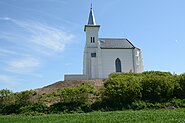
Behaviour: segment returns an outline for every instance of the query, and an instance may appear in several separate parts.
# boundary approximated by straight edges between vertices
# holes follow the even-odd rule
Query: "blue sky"
[[[180,74],[185,72],[185,15],[185,0],[179,0],[129,0],[70,0],[1,0],[0,3],[0,89],[7,88],[16,91],[39,88],[63,79],[65,73],[82,73],[83,53],[85,42],[85,34],[83,31],[84,26],[87,22],[91,2],[93,6],[96,22],[101,25],[99,36],[102,37],[121,37],[130,39],[132,43],[141,48],[143,53],[143,59],[145,70],[153,70],[168,71],[174,73]]]

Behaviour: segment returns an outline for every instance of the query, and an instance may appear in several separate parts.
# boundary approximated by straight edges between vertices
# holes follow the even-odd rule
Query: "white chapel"
[[[96,23],[92,7],[91,7],[89,15],[88,24],[84,26],[84,30],[86,34],[86,42],[84,50],[83,69],[83,74],[69,74],[64,76],[65,81],[66,80],[86,80],[101,79],[108,78],[110,73],[121,72],[127,72],[140,73],[144,71],[144,69],[142,59],[142,54],[141,49],[138,48],[131,43],[132,42],[125,38],[100,38],[98,34],[99,34],[100,25],[96,24]]]

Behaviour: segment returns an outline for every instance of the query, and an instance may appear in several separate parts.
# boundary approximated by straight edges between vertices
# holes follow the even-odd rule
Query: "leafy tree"
[[[11,94],[13,93],[13,92],[7,89],[3,89],[1,90],[0,91],[0,97],[2,98],[6,97]]]
[[[4,104],[2,105],[10,103],[11,99],[10,95],[14,94],[13,93],[13,92],[7,89],[4,89],[0,90],[0,104]]]

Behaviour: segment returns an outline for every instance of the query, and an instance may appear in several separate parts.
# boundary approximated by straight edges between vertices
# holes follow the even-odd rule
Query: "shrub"
[[[1,107],[3,108],[0,110],[1,112],[0,113],[5,115],[14,114],[18,114],[19,112],[20,107],[21,109],[21,105],[13,104],[9,105],[5,105]]]
[[[57,103],[52,105],[50,109],[52,113],[53,112],[74,112],[72,111],[81,112],[88,112],[90,110],[90,106],[93,102],[94,97],[96,93],[94,86],[90,85],[84,85],[84,84],[78,87],[75,87],[65,88],[58,90],[52,94],[60,97],[60,102]]]
[[[156,71],[146,71],[141,74],[143,75],[149,75],[154,76],[158,76],[163,77],[161,76],[166,77],[173,76],[170,72],[166,72]]]
[[[116,106],[121,108],[124,105],[128,103],[130,103],[136,100],[141,98],[141,91],[140,82],[140,78],[133,76],[123,76],[125,77],[115,78],[110,78],[105,84],[105,97],[107,101],[108,104],[112,104],[112,106]]]
[[[84,102],[89,103],[90,97],[94,95],[95,95],[96,91],[94,87],[95,86],[89,85],[82,85],[78,87],[73,87],[65,88],[58,90],[52,94],[56,95],[54,96],[59,96],[60,98],[60,102]]]
[[[129,106],[128,104],[128,109],[139,110],[144,109],[149,107],[147,106],[151,105],[149,104],[145,101],[137,100],[139,101],[136,101],[132,102]]]
[[[72,101],[74,102],[62,102],[56,103],[50,106],[50,112],[53,113],[60,113],[58,112],[68,113],[79,112],[77,113],[85,112],[89,112],[91,110],[89,106],[85,103],[84,103],[77,101],[78,102]]]
[[[24,114],[31,114],[32,116],[32,113],[46,113],[49,111],[47,109],[49,108],[45,105],[40,103],[34,103],[36,104],[21,107],[20,106],[19,113]]]
[[[176,77],[176,83],[174,84],[176,84],[174,92],[174,96],[178,98],[183,99],[185,98],[185,74],[183,74]]]
[[[15,103],[18,104],[25,106],[28,105],[30,105],[34,102],[31,100],[34,95],[36,95],[36,92],[32,90],[28,91],[27,89],[27,91],[19,92],[14,94],[15,99]]]
[[[174,85],[173,78],[171,77],[162,76],[153,74],[152,75],[148,75],[143,78],[141,83],[142,85],[142,99],[144,100],[148,100],[153,102],[157,102],[166,101],[170,99],[172,97],[174,89]]]
[[[0,105],[6,105],[11,104],[13,100],[13,95],[12,97],[13,93],[13,92],[7,89],[3,89],[1,90],[0,91]]]

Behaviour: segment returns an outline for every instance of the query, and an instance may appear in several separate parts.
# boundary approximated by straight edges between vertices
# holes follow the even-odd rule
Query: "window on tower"
[[[95,43],[95,37],[91,37],[91,43]]]
[[[95,43],[95,37],[93,37],[93,43]]]
[[[93,37],[91,37],[91,43],[93,43]]]
[[[96,57],[96,53],[91,53],[91,57]]]

